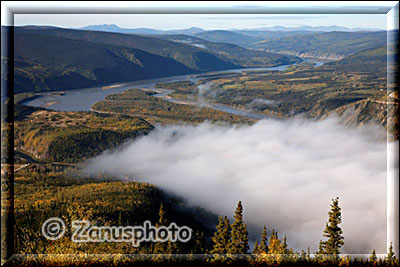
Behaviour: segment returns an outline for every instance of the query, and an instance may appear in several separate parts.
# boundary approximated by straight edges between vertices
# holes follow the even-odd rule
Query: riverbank
[[[100,86],[102,87],[97,87],[77,89],[62,92],[65,94],[59,95],[51,95],[52,101],[56,101],[52,105],[46,107],[59,111],[90,111],[92,105],[99,101],[104,100],[107,95],[115,93],[120,93],[134,87],[139,87],[151,89],[154,89],[155,84],[159,83],[186,80],[195,82],[201,79],[200,77],[194,77],[193,74],[183,75],[137,81],[124,83],[124,84],[115,88],[115,84]],[[254,70],[275,70],[282,71],[293,65],[284,65],[275,67],[263,68],[245,68],[214,71],[204,73],[211,73],[220,74],[234,71],[235,72],[240,72]],[[25,105],[37,107],[44,107],[45,103],[49,101],[49,96],[43,95],[31,100],[23,102]],[[105,87],[111,87],[107,90],[102,89]]]

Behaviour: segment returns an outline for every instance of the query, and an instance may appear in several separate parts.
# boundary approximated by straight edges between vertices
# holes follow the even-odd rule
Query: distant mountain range
[[[72,28],[75,29],[87,30],[98,31],[102,31],[123,33],[140,34],[179,34],[194,35],[199,33],[208,31],[201,28],[196,27],[192,27],[187,29],[175,30],[161,30],[149,28],[122,28],[114,24],[104,24],[100,25],[89,25],[84,27],[78,28]],[[373,28],[350,28],[339,26],[331,25],[333,26],[303,26],[293,27],[277,26],[267,27],[248,29],[230,29],[225,31],[237,32],[245,34],[245,33],[257,31],[259,32],[266,31],[281,31],[285,32],[298,31],[324,32],[337,31],[349,32],[362,31],[380,31],[383,29]],[[214,29],[209,31],[215,31]]]
[[[271,31],[316,31],[320,32],[341,31],[346,32],[367,31],[381,31],[384,29],[372,28],[349,28],[342,26],[330,25],[332,26],[303,26],[293,27],[277,26],[258,28],[253,29],[249,29],[249,30],[253,30],[264,31],[264,30]]]
[[[193,36],[214,42],[235,44],[249,48],[254,48],[253,43],[300,35],[312,35],[320,33],[337,32],[349,33],[362,32],[369,33],[383,31],[376,28],[349,28],[341,26],[306,26],[292,27],[278,26],[249,29],[212,30],[206,30],[195,27],[179,30],[160,30],[148,28],[133,28],[135,29],[122,28],[114,24],[105,24],[101,25],[92,25],[83,27],[78,29],[79,30],[101,31],[130,34],[153,35],[174,35],[181,34]]]
[[[134,34],[182,34],[193,35],[197,33],[205,31],[206,30],[200,29],[202,28],[192,27],[187,29],[177,30],[165,30],[167,31],[148,28],[132,28],[134,29],[126,28],[121,28],[118,26],[114,24],[105,24],[101,25],[89,25],[84,27],[78,28],[74,28],[72,29],[83,30],[98,31],[113,32],[117,33]]]

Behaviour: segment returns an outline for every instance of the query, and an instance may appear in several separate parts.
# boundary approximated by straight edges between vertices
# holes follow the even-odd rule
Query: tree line
[[[343,232],[340,226],[342,220],[341,209],[339,205],[339,198],[334,198],[332,202],[323,234],[326,240],[320,240],[319,245],[319,250],[312,255],[309,247],[307,251],[295,252],[290,248],[288,248],[286,235],[283,239],[278,238],[278,234],[273,228],[269,238],[266,226],[264,225],[260,240],[255,241],[254,248],[250,254],[247,227],[243,220],[243,206],[240,200],[238,204],[234,216],[234,220],[232,224],[227,217],[219,217],[219,221],[212,239],[211,247],[209,253],[214,255],[210,261],[217,263],[229,263],[237,261],[245,261],[254,266],[264,265],[273,266],[289,263],[324,265],[352,266],[356,265],[379,266],[399,266],[399,261],[393,251],[392,243],[388,250],[388,255],[384,258],[378,258],[374,249],[368,259],[352,258],[349,256],[341,256],[341,248],[344,244],[344,239]]]

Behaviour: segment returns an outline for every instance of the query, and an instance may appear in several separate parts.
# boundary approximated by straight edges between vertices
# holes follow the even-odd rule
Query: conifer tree
[[[165,254],[171,254],[172,252],[172,245],[170,240],[167,242],[156,242],[153,247],[153,254],[155,254],[153,257],[153,261],[157,262],[161,261],[163,257],[160,255]],[[157,228],[161,226],[166,226],[167,222],[165,213],[162,202],[160,205],[158,216],[159,214],[159,219],[157,224],[156,225]]]
[[[288,254],[287,243],[287,238],[285,234],[282,247],[282,252],[285,252],[282,254]]]
[[[279,240],[277,232],[273,229],[269,240],[268,251],[271,254],[281,254],[282,250],[281,251],[282,244],[281,246],[281,241]]]
[[[167,223],[165,212],[163,206],[162,202],[160,205],[158,216],[159,214],[159,218],[158,222],[157,227],[160,226],[165,226]]]
[[[213,254],[226,254],[228,245],[230,242],[231,231],[231,227],[229,221],[229,220],[225,215],[225,219],[221,217],[223,216],[219,217],[219,223],[217,226],[217,230],[212,238],[212,242],[213,246],[211,251],[209,251]]]
[[[396,266],[398,263],[397,259],[393,250],[393,246],[391,241],[389,248],[386,258],[386,262],[388,266]]]
[[[195,236],[194,243],[193,247],[191,251],[192,254],[202,254],[206,253],[205,241],[204,232],[202,232],[196,231]]]
[[[235,221],[232,223],[231,228],[231,239],[228,248],[228,254],[246,254],[249,249],[248,240],[248,236],[247,227],[245,223],[244,225],[243,218],[243,208],[241,200],[240,202],[239,200],[238,204],[234,217]]]
[[[307,258],[307,255],[305,251],[303,250],[301,250],[301,253],[299,255],[299,261],[302,262],[306,262]]]
[[[267,253],[268,251],[267,242],[268,242],[266,226],[264,224],[264,226],[261,239],[259,247],[260,251],[263,252]]]
[[[316,262],[322,262],[323,260],[323,255],[325,254],[324,243],[321,239],[319,243],[319,248],[317,252],[314,254],[316,255],[314,259],[315,259]]]
[[[268,249],[267,244],[268,238],[267,240],[267,235],[266,226],[264,225],[262,234],[260,243],[257,242],[259,241],[256,241],[254,246],[253,253],[254,254],[258,254],[267,253]]]
[[[258,241],[255,241],[253,252],[253,254],[259,254],[260,252],[260,247],[258,243]]]
[[[212,238],[212,248],[210,252],[210,253],[215,254],[211,262],[224,262],[228,259],[227,258],[224,254],[228,254],[228,246],[230,242],[231,234],[231,226],[228,218],[225,216],[224,218],[220,217],[219,218],[219,223],[217,227],[217,230]]]
[[[224,226],[223,239],[223,243],[226,249],[225,253],[229,252],[228,251],[228,247],[231,240],[231,234],[232,230],[230,222],[227,216],[225,216],[224,219]]]
[[[369,262],[372,264],[375,264],[377,260],[377,256],[376,255],[375,249],[374,248],[369,258]]]
[[[320,249],[322,247],[322,254],[327,254],[331,255],[333,260],[337,260],[340,253],[340,248],[344,243],[342,233],[343,233],[339,225],[342,221],[341,213],[341,209],[339,206],[339,198],[337,197],[336,199],[332,199],[331,209],[328,214],[329,216],[324,232],[324,236],[328,238],[328,240],[324,242],[320,241]]]
[[[283,260],[287,259],[286,258],[285,251],[285,246],[281,241],[278,236],[278,234],[273,228],[271,235],[269,239],[268,250],[268,259],[267,264],[272,265],[281,264]]]

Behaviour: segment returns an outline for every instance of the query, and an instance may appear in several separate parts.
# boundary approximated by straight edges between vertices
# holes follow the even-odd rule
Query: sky
[[[208,30],[222,29],[226,30],[236,28],[234,29],[256,28],[269,27],[278,25],[290,27],[301,26],[329,26],[333,25],[342,26],[349,28],[371,28],[386,29],[386,14],[286,14],[186,14],[16,14],[14,17],[14,26],[31,25],[49,25],[68,28],[83,27],[88,25],[107,24],[115,24],[123,28],[139,28],[143,27],[164,30],[181,29],[193,27],[199,27]]]
[[[28,2],[2,1],[2,25],[9,24],[9,17],[6,12],[7,8],[13,10],[15,26],[28,25],[47,25],[70,28],[84,27],[88,25],[109,24],[115,24],[124,28],[138,28],[143,27],[163,30],[180,29],[198,27],[208,30],[221,29],[238,29],[267,27],[279,25],[291,27],[300,26],[328,26],[335,25],[350,28],[373,28],[386,29],[387,19],[386,13],[396,5],[397,1],[368,1],[364,2],[358,1],[332,1],[322,2],[304,1],[300,2],[290,1],[281,2],[275,1],[236,1],[232,2],[214,1],[198,1],[182,2],[170,1],[166,2],[148,1],[122,1],[98,1],[94,7],[93,2],[83,1],[66,1],[56,2],[34,1]],[[182,14],[152,14],[152,13],[180,13]],[[114,14],[123,12],[128,14]],[[199,14],[186,14],[190,12]]]

